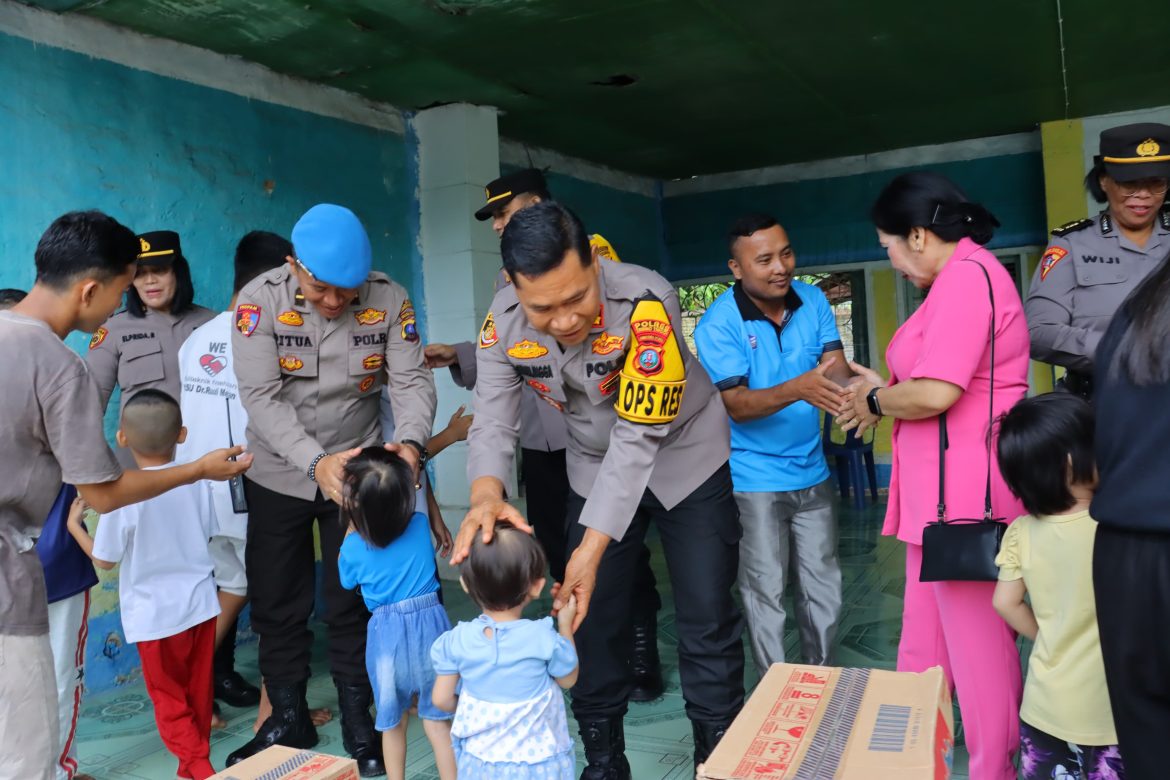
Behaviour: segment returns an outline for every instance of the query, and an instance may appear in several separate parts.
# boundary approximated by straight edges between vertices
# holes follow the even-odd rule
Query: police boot
[[[365,777],[378,777],[386,774],[383,756],[381,738],[375,730],[371,712],[373,695],[369,682],[357,683],[343,683],[335,681],[338,694],[343,743],[346,752],[357,761],[360,776]]]
[[[631,780],[631,769],[624,753],[625,748],[623,719],[620,715],[602,720],[579,722],[579,732],[582,739],[587,765],[580,776],[580,780]]]
[[[228,673],[216,673],[214,681],[214,698],[236,708],[257,706],[260,701],[260,692],[258,688],[248,682],[235,670]]]
[[[722,738],[730,725],[726,723],[717,723],[698,721],[692,721],[694,748],[694,763],[696,768],[708,759],[718,743]]]
[[[633,632],[633,645],[631,661],[631,670],[633,678],[633,687],[629,696],[630,700],[636,702],[649,702],[661,696],[665,692],[657,641],[657,631],[656,614],[652,613],[636,620]]]
[[[252,740],[229,755],[226,762],[226,766],[232,766],[273,745],[278,745],[305,750],[314,747],[318,741],[318,735],[309,715],[309,710],[305,699],[306,683],[295,685],[267,685],[268,696],[272,707],[272,713],[263,724]]]

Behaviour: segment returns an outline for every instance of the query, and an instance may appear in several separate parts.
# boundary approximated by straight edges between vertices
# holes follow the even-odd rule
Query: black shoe
[[[649,702],[663,695],[664,685],[657,643],[657,632],[656,615],[652,614],[635,622],[633,634],[633,647],[631,661],[631,671],[633,678],[633,687],[628,698],[635,702]]]
[[[260,692],[257,687],[249,683],[237,672],[233,671],[227,674],[216,674],[214,684],[214,698],[230,706],[238,708],[253,707],[258,705],[260,701]]]
[[[269,684],[267,688],[273,713],[263,724],[252,740],[229,755],[226,762],[226,766],[232,766],[273,745],[279,745],[300,749],[310,749],[318,743],[317,731],[310,718],[305,696],[306,683],[290,686]]]
[[[730,725],[726,723],[716,723],[692,721],[692,725],[694,744],[694,763],[696,768],[708,759],[718,743],[722,738]]]
[[[375,730],[371,710],[373,695],[369,683],[349,684],[335,681],[338,695],[343,741],[343,745],[347,753],[356,760],[361,777],[378,777],[386,774],[380,736]]]
[[[580,776],[580,780],[631,780],[631,769],[624,753],[625,749],[623,719],[619,716],[602,720],[579,722],[579,731],[583,743],[587,764]]]

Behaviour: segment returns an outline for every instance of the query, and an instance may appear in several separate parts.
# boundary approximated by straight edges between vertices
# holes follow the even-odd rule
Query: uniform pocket
[[[279,355],[278,360],[282,375],[300,377],[318,377],[318,355],[317,351],[295,350],[286,350]]]
[[[379,372],[385,365],[386,361],[384,349],[377,347],[367,347],[367,348],[350,351],[348,361],[349,375],[355,376]]]
[[[161,344],[158,339],[133,340],[122,349],[122,358],[119,373],[119,383],[124,390],[165,379],[165,372],[161,350]]]

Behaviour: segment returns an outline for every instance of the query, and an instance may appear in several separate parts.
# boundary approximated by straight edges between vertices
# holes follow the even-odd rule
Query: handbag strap
[[[989,425],[987,439],[987,473],[985,487],[984,521],[993,521],[992,498],[992,428],[994,424],[995,333],[996,315],[996,307],[992,284],[988,271],[982,264],[965,258],[963,262],[971,262],[977,266],[983,274],[987,283],[991,311],[990,326],[990,356],[989,399]],[[947,432],[946,415],[945,411],[939,415],[939,500],[937,508],[939,522],[946,522],[945,481],[945,454],[949,444]]]

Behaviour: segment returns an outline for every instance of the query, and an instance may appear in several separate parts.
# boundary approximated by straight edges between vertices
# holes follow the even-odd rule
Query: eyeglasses
[[[1170,182],[1165,178],[1147,178],[1134,181],[1124,182],[1115,182],[1120,194],[1126,197],[1132,196],[1143,190],[1147,191],[1152,195],[1156,197],[1164,196],[1170,188]]]

